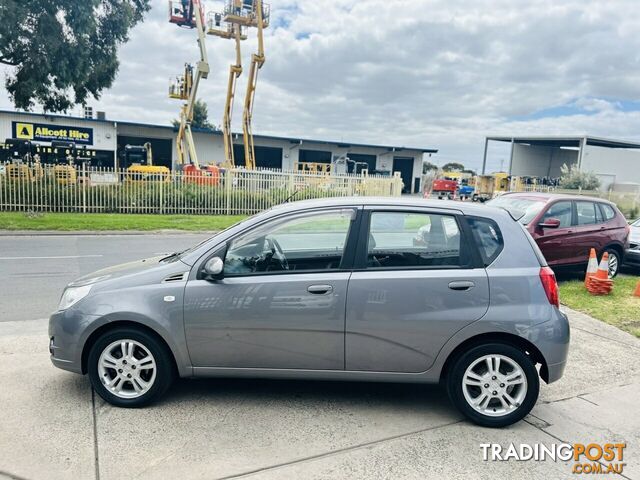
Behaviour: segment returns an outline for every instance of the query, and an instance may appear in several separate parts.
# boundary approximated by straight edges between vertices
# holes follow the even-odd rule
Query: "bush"
[[[600,181],[596,176],[594,172],[581,172],[576,164],[570,167],[565,164],[561,167],[561,173],[560,184],[562,188],[569,189],[598,190],[600,187]]]

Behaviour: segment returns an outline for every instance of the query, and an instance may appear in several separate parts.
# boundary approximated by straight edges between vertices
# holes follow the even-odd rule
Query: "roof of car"
[[[537,198],[548,201],[552,200],[567,199],[579,199],[583,200],[596,201],[606,203],[613,203],[605,199],[596,197],[565,193],[555,193],[533,192],[509,192],[502,195],[503,196],[509,196],[527,198]]]
[[[287,208],[293,210],[337,206],[349,206],[358,205],[369,206],[428,207],[456,211],[468,215],[491,216],[486,214],[491,211],[493,215],[498,212],[505,213],[503,209],[475,203],[432,199],[425,199],[421,197],[411,196],[404,196],[400,197],[340,197],[295,201],[289,203],[278,205],[273,209],[282,209]]]

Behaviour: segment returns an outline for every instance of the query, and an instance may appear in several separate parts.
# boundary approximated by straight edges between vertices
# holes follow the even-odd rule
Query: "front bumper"
[[[629,249],[625,252],[624,263],[624,264],[629,265],[636,266],[640,266],[640,250],[636,249]]]
[[[56,312],[50,316],[49,323],[49,346],[50,358],[53,365],[59,368],[76,373],[82,373],[82,336],[88,326],[96,317],[84,314],[73,308],[65,311]]]

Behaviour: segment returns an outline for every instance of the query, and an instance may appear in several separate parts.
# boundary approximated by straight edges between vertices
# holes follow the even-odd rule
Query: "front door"
[[[575,258],[574,247],[572,243],[572,238],[574,234],[573,217],[573,207],[572,202],[563,200],[550,205],[538,223],[542,223],[548,219],[557,219],[561,222],[559,228],[544,228],[536,226],[536,234],[535,238],[539,247],[550,266],[572,263]]]
[[[187,283],[184,308],[186,337],[192,362],[195,367],[209,367],[340,370],[344,368],[344,329],[346,294],[350,272],[346,265],[345,247],[355,215],[355,209],[335,209],[301,214],[273,220],[237,237],[230,242],[226,252],[212,252],[208,257],[224,255],[224,278],[220,280],[194,279]]]
[[[356,371],[400,372],[423,372],[431,366],[442,346],[460,329],[482,317],[489,307],[489,289],[486,271],[480,266],[474,269],[473,258],[463,237],[460,221],[455,215],[417,211],[371,211],[367,234],[362,236],[362,254],[356,261],[356,267],[349,283],[345,339],[346,369]]]

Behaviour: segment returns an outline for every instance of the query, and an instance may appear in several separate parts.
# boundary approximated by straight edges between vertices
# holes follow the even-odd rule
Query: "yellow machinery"
[[[243,131],[245,155],[245,162],[246,168],[251,170],[256,168],[254,141],[252,130],[252,122],[253,108],[258,78],[259,69],[264,65],[265,61],[263,30],[269,26],[270,13],[268,4],[264,4],[261,0],[252,0],[250,8],[246,15],[237,15],[233,14],[228,16],[230,22],[257,28],[258,34],[258,49],[257,53],[253,54],[250,68],[244,106],[243,117]],[[236,2],[239,0],[232,0]]]
[[[241,53],[241,41],[247,38],[243,31],[244,27],[240,24],[227,22],[225,19],[228,15],[216,12],[212,12],[208,17],[208,34],[227,39],[233,39],[235,43],[236,62],[230,66],[227,88],[227,93],[224,108],[222,127],[224,144],[225,160],[222,166],[226,168],[231,168],[235,167],[234,149],[233,148],[232,119],[237,80],[241,75],[243,71]]]
[[[124,164],[127,166],[125,178],[127,182],[148,182],[152,181],[159,182],[170,182],[170,169],[164,166],[153,166],[153,155],[151,143],[147,142],[142,146],[136,146],[126,145],[124,152]]]
[[[254,27],[258,29],[258,50],[252,57],[243,112],[243,135],[245,159],[245,167],[250,170],[256,168],[254,141],[252,131],[252,115],[259,70],[265,62],[263,29],[268,27],[270,16],[270,6],[259,0],[228,0],[223,13],[215,13],[209,16],[209,33],[223,38],[234,39],[236,44],[236,63],[230,67],[229,78],[223,120],[223,127],[225,155],[225,167],[234,167],[235,163],[231,125],[234,100],[237,80],[243,71],[241,59],[240,41],[246,39],[243,29]]]
[[[6,158],[9,162],[5,168],[5,175],[8,180],[17,181],[25,181],[30,182],[42,178],[44,174],[39,155],[33,153],[34,149],[33,145],[29,140],[15,139],[6,139],[4,146],[4,152],[6,152]]]
[[[177,156],[178,164],[183,165],[190,164],[194,166],[196,170],[200,170],[191,127],[193,119],[195,103],[197,98],[197,93],[200,81],[207,78],[210,70],[207,56],[204,17],[204,11],[200,0],[191,0],[187,2],[180,2],[170,1],[170,22],[183,27],[196,28],[197,38],[200,54],[200,59],[195,68],[195,74],[193,67],[189,65],[185,68],[185,73],[182,78],[178,77],[177,82],[170,87],[170,97],[185,100],[180,113],[180,124],[176,140]],[[185,11],[183,4],[187,6]]]
[[[511,180],[509,174],[505,172],[500,172],[493,174],[495,179],[495,193],[504,193],[510,191],[510,186]]]

